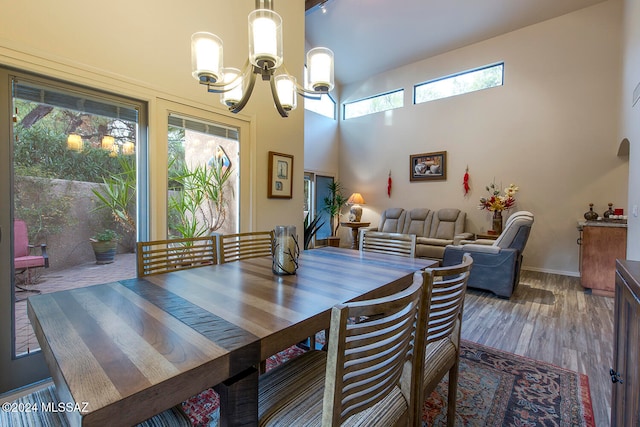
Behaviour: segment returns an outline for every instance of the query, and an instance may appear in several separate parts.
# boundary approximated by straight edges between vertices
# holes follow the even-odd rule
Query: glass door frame
[[[136,153],[137,191],[137,231],[137,239],[146,239],[149,230],[148,217],[149,196],[148,185],[148,108],[146,102],[68,82],[62,82],[53,78],[42,77],[26,72],[0,67],[0,394],[32,384],[49,377],[49,372],[43,357],[42,351],[34,351],[29,354],[15,355],[15,334],[14,321],[15,317],[13,259],[13,225],[14,202],[13,197],[14,179],[12,143],[13,133],[13,78],[40,83],[44,85],[82,92],[116,102],[120,100],[136,106],[138,110],[138,129]]]
[[[153,196],[150,200],[149,210],[150,226],[151,226],[149,240],[166,239],[167,225],[168,199],[167,195],[168,179],[167,167],[168,161],[168,141],[167,126],[169,114],[173,114],[198,121],[210,122],[237,129],[239,134],[240,166],[238,171],[240,184],[238,203],[239,221],[240,232],[253,231],[256,226],[257,216],[256,212],[257,196],[255,191],[256,185],[256,148],[254,124],[243,116],[233,116],[175,102],[167,99],[159,98],[157,105],[154,125],[151,130],[155,136],[154,140],[155,144],[154,149],[149,151],[149,179],[152,184],[150,191]]]
[[[11,143],[12,133],[12,126],[10,122],[13,116],[12,83],[11,73],[6,69],[0,67],[0,207],[0,276],[0,393],[33,383],[49,376],[42,352],[35,352],[27,356],[15,358],[14,322],[13,286],[12,213],[14,208],[13,197],[13,167]]]

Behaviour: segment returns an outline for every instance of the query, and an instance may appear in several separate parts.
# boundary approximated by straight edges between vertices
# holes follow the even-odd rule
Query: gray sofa
[[[441,209],[436,211],[425,208],[419,208],[408,210],[401,208],[389,208],[382,213],[378,227],[361,228],[361,233],[391,233],[412,234],[416,235],[416,257],[442,260],[447,245],[457,245],[463,240],[472,238],[473,234],[465,231],[466,213],[454,208]]]
[[[442,263],[444,267],[460,263],[464,254],[469,253],[474,261],[468,281],[468,287],[480,289],[489,291],[500,297],[509,298],[516,289],[519,283],[523,253],[535,218],[532,213],[525,211],[520,211],[511,215],[506,222],[504,230],[495,241],[485,240],[479,240],[470,244],[465,244],[456,246],[452,245],[446,248]]]

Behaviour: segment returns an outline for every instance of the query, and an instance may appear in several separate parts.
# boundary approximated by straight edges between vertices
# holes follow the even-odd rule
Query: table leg
[[[257,426],[258,418],[258,371],[254,366],[229,379],[220,384],[214,386],[214,390],[220,395],[220,427],[248,426]]]
[[[353,228],[351,229],[352,233],[352,244],[351,249],[359,249],[358,240],[359,233],[358,232],[358,228]]]

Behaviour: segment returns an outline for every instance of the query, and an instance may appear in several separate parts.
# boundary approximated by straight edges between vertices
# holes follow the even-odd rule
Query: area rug
[[[456,426],[516,426],[521,427],[552,426],[574,426],[595,427],[587,376],[548,364],[463,340],[462,346],[459,383],[457,393]],[[218,396],[211,388],[183,403],[183,408],[194,426],[216,426],[218,422]],[[423,407],[423,426],[446,426],[447,398],[447,378],[445,377],[434,391],[426,400]],[[301,348],[293,347],[270,358],[267,362],[267,370],[302,353]]]
[[[526,427],[549,426],[575,426],[594,427],[595,425],[587,376],[549,364],[491,348],[463,340],[462,345],[456,408],[456,426],[511,426]],[[425,401],[423,408],[423,423],[428,426],[446,426],[447,391],[448,383],[446,377]]]

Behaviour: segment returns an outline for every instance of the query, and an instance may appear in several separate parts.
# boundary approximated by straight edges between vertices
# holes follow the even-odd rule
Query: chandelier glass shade
[[[115,143],[115,141],[114,137],[109,135],[105,135],[102,139],[101,144],[101,148],[106,151],[112,151]]]
[[[217,35],[207,32],[195,32],[191,38],[191,57],[193,77],[207,87],[208,92],[221,94],[221,103],[235,113],[241,111],[247,103],[255,85],[256,75],[260,75],[264,81],[269,81],[275,106],[282,117],[287,117],[289,112],[297,107],[297,95],[316,99],[332,90],[334,86],[333,59],[333,52],[326,48],[315,48],[310,50],[307,55],[306,87],[300,86],[294,77],[288,73],[284,65],[282,19],[274,10],[270,0],[256,0],[256,9],[248,15],[249,41],[249,53],[248,58],[242,70],[235,68],[223,68],[223,42]]]
[[[67,149],[74,151],[80,152],[83,151],[84,145],[84,143],[82,137],[78,134],[73,134],[73,133],[67,136]]]

